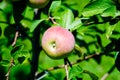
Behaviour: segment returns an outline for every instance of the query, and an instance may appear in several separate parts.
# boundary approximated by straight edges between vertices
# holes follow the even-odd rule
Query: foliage
[[[45,80],[63,80],[67,77],[67,80],[99,80],[97,79],[106,80],[120,80],[120,72],[119,74],[120,68],[120,46],[119,48],[120,42],[120,4],[118,0],[62,0],[51,0],[49,4],[45,7],[41,9],[34,9],[28,6],[26,0],[13,1],[9,0],[0,0],[0,80],[35,80],[33,79],[40,80],[38,79]],[[43,34],[49,27],[54,25],[58,25],[63,27],[67,29],[73,33],[76,41],[75,47],[73,51],[70,56],[66,59],[62,59],[56,60],[50,58],[46,55],[41,46],[41,39]]]

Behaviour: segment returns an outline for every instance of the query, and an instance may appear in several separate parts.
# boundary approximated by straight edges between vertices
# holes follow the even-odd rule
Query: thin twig
[[[69,62],[68,62],[69,60],[67,58],[64,59],[65,64],[64,65],[59,65],[54,67],[52,67],[45,70],[44,71],[52,71],[52,70],[61,69],[61,68],[65,68],[66,71],[66,80],[68,80],[69,78],[68,76],[69,74],[68,74],[68,68],[70,65],[73,65],[85,60],[87,60],[97,56],[100,55],[100,56],[104,54],[95,53],[95,54],[89,55],[89,56],[85,56],[84,58],[76,60],[76,61],[69,64]],[[67,62],[68,62],[68,65]],[[67,60],[68,60],[68,61]]]
[[[91,58],[97,56],[101,54],[96,53],[88,56],[84,56],[86,57],[79,59],[74,62],[71,63],[71,65],[74,65],[80,62]],[[53,67],[47,69],[47,71],[52,71],[52,70],[64,68],[64,65],[61,65]],[[68,63],[67,66],[70,66]]]
[[[54,18],[49,16],[49,18],[52,22],[54,24],[58,24],[57,21],[56,23]]]
[[[75,62],[72,63],[72,65],[76,64],[80,62],[91,58],[99,55],[100,54],[96,52],[95,54],[90,55],[83,57],[85,58],[79,59]]]
[[[68,80],[68,67],[66,57],[64,60],[64,66],[66,73],[66,80]]]
[[[15,46],[17,39],[19,35],[19,31],[16,31],[13,43],[12,42],[12,46]]]
[[[7,74],[4,76],[6,76],[6,80],[9,80],[9,77],[11,69],[14,65],[14,59],[12,58],[10,62],[10,64]],[[13,48],[15,46],[17,39],[19,35],[19,31],[16,31],[13,43],[12,44]]]
[[[4,76],[6,76],[6,80],[9,80],[9,77],[12,66],[14,66],[14,59],[12,58],[10,62],[10,66],[6,75]]]

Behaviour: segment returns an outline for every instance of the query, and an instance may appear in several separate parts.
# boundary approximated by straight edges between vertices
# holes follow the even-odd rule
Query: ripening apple
[[[47,29],[43,35],[42,40],[42,47],[44,51],[45,51],[48,56],[54,59],[59,59],[67,57],[72,51],[74,47],[75,41],[74,37],[72,33],[66,29],[63,28],[59,26],[55,26],[53,27],[49,27],[51,28]]]
[[[26,0],[28,1],[28,5],[33,8],[43,8],[48,4],[50,0]]]

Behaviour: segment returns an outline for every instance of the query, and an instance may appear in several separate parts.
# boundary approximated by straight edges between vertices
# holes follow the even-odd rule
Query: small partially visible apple
[[[67,57],[72,51],[74,47],[75,41],[74,37],[72,33],[66,29],[63,28],[59,26],[55,26],[53,27],[49,27],[51,28],[47,29],[43,35],[42,40],[42,47],[44,51],[45,51],[48,56],[54,59],[59,59]]]
[[[28,2],[28,6],[29,6],[33,8],[43,8],[48,4],[50,0],[27,0]]]

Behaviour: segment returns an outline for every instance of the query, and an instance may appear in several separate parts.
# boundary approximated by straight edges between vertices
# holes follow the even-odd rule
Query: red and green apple
[[[43,8],[48,4],[50,0],[28,0],[28,5],[33,8]]]
[[[43,35],[42,40],[42,47],[44,51],[45,51],[48,56],[54,59],[59,59],[67,57],[72,51],[74,47],[75,41],[74,37],[72,33],[66,29],[59,26],[55,26],[53,27],[49,27],[51,28],[47,29]]]

